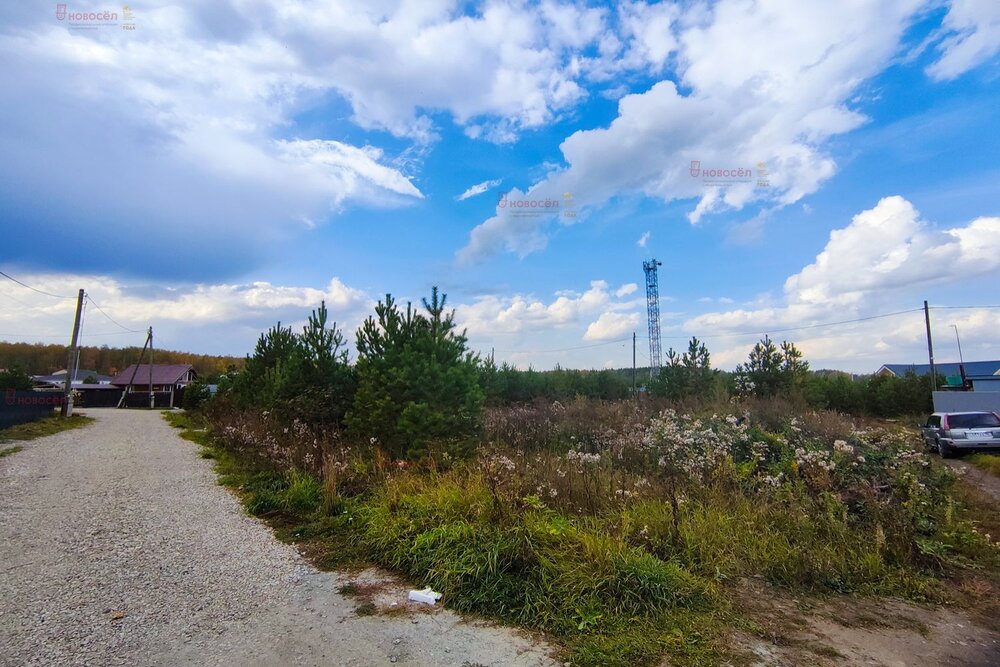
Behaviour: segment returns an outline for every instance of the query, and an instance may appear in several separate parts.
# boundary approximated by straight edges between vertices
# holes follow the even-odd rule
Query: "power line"
[[[923,311],[922,307],[892,312],[851,319],[791,327],[711,334],[696,334],[661,336],[662,338],[676,340],[689,340],[692,336],[703,339],[749,336],[756,336],[764,334],[781,333],[837,326],[881,319]],[[609,341],[595,344],[544,350],[513,350],[497,348],[508,353],[540,353],[568,351],[606,345],[629,340],[631,337]],[[987,305],[985,306],[931,306],[931,309],[1000,309],[1000,305]],[[521,332],[484,332],[479,335],[491,336],[501,333],[523,333]],[[648,336],[638,336],[637,341],[648,340]]]
[[[523,354],[542,354],[547,353],[568,351],[593,348],[631,341],[631,336],[628,337],[586,345],[574,346],[562,348],[557,348],[542,350],[504,350],[500,347],[500,351],[504,351],[510,354],[516,353]]]
[[[4,292],[0,292],[0,295],[4,296],[29,309],[37,309],[37,306],[33,306],[27,303],[22,301],[11,295]]]
[[[0,275],[8,279],[21,286],[41,294],[55,298],[66,299],[74,299],[77,297],[59,295],[55,294],[30,286],[15,278],[1,271],[0,270]]]
[[[61,338],[65,336],[65,334],[37,334],[15,333],[6,333],[0,332],[0,336],[24,338]],[[86,334],[81,333],[81,336],[97,337],[98,336],[109,336],[124,335],[136,332],[132,331],[116,331],[114,332],[101,332]]]
[[[662,336],[662,338],[678,340],[689,340],[692,336],[701,339],[707,339],[748,336],[758,336],[764,334],[781,333],[837,326],[881,319],[922,311],[922,307],[907,310],[892,312],[845,320],[783,328],[701,335],[697,334],[670,336]],[[631,336],[595,344],[543,350],[499,350],[511,354],[516,353],[525,354],[537,354],[568,351],[591,348],[619,343],[631,340]],[[637,337],[637,340],[644,340],[648,337]]]
[[[125,332],[132,333],[146,333],[143,331],[130,329],[119,323],[109,315],[95,302],[89,294],[86,295],[88,301],[102,314],[111,322],[120,328]]]
[[[916,308],[907,310],[881,314],[847,320],[775,329],[762,329],[751,331],[725,333],[719,334],[698,335],[695,337],[708,339],[709,338],[732,337],[777,333],[781,333],[842,325],[862,322],[885,318],[922,311],[922,308]],[[671,339],[688,339],[692,336],[670,336]]]

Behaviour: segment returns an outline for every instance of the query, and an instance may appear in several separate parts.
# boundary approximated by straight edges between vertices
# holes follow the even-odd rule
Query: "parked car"
[[[926,444],[945,458],[950,458],[967,451],[1000,450],[1000,416],[992,412],[941,412],[932,414],[924,425],[920,425],[921,433]]]

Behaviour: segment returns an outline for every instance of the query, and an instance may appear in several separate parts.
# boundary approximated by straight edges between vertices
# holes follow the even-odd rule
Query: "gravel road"
[[[217,485],[209,461],[198,458],[195,446],[179,438],[157,412],[105,410],[87,410],[98,421],[88,427],[25,443],[23,451],[0,460],[0,665],[408,665],[550,665],[549,648],[512,630],[467,621],[444,609],[414,609],[400,596],[396,615],[358,616],[356,602],[337,593],[345,576],[316,571],[290,546],[278,542],[266,526],[245,515],[232,494]],[[394,599],[404,592],[389,590]]]

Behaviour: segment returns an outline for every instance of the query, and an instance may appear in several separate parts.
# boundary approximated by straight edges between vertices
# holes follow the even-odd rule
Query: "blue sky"
[[[639,333],[639,364],[648,360],[642,260],[659,258],[664,350],[695,334],[706,339],[718,367],[733,368],[763,331],[797,342],[813,366],[872,372],[882,363],[925,360],[922,314],[915,313],[834,326],[815,326],[918,308],[925,298],[940,306],[996,306],[1000,251],[1000,86],[1000,5],[991,1],[830,3],[789,0],[608,4],[560,1],[303,3],[251,0],[213,3],[136,3],[129,18],[118,5],[70,4],[60,20],[52,3],[10,3],[0,9],[0,225],[0,270],[53,294],[72,294],[81,287],[125,329],[155,328],[159,346],[198,352],[245,354],[261,330],[276,321],[298,323],[324,298],[338,321],[352,333],[382,295],[417,300],[439,284],[475,348],[522,366],[596,368],[631,364],[631,331]],[[8,281],[0,285],[0,339],[63,342],[71,324],[73,301],[43,296]],[[1000,358],[1000,309],[934,310],[939,359],[957,356],[952,323],[958,326],[967,358]],[[84,343],[142,342],[88,306]]]

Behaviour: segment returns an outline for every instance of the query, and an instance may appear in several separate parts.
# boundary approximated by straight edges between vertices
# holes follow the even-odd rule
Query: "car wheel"
[[[948,459],[957,457],[957,453],[955,449],[949,445],[939,440],[937,442],[938,447],[938,451],[942,458]]]

